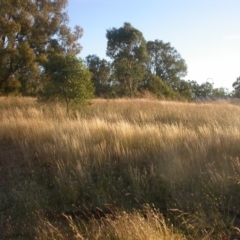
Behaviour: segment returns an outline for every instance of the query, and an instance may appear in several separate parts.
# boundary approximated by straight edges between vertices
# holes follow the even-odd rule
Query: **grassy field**
[[[74,109],[67,118],[64,106],[58,105],[42,105],[32,98],[2,98],[0,100],[0,239],[115,239],[144,239],[240,239],[240,146],[240,105],[225,102],[193,103],[168,102],[142,99],[94,100],[89,105]]]

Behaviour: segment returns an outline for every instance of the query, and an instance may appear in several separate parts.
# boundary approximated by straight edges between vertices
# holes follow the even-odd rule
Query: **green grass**
[[[30,98],[0,98],[0,150],[1,198],[0,209],[2,213],[0,219],[4,236],[13,239],[20,236],[24,239],[65,239],[68,233],[70,239],[147,239],[185,239],[223,239],[239,232],[239,220],[236,216],[240,208],[240,130],[240,106],[226,102],[210,103],[186,103],[139,99],[93,100],[91,104],[72,111],[70,116],[66,117],[64,108],[60,105],[42,105]],[[104,210],[107,204],[114,207],[114,220],[111,215],[101,220],[95,219],[86,221],[81,217],[71,219],[67,213],[99,208]],[[65,213],[65,218],[60,214]],[[50,217],[47,213],[53,213]]]

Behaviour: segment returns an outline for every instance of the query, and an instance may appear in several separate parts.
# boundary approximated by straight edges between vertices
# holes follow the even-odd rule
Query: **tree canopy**
[[[104,59],[100,59],[97,55],[88,55],[85,60],[86,65],[88,68],[88,69],[92,74],[92,79],[95,89],[95,95],[99,97],[100,96],[104,96],[110,91],[111,71],[111,63]]]
[[[165,42],[158,40],[154,40],[156,41],[148,41],[147,44],[147,48],[150,58],[147,66],[149,71],[152,74],[154,74],[158,76],[165,82],[169,84],[173,87],[176,87],[179,80],[187,75],[187,66],[184,59],[182,59],[181,55],[177,52],[178,51],[169,44],[171,43],[163,43]]]
[[[82,36],[83,32],[82,27],[76,26],[74,32],[67,26],[68,22],[68,15],[64,10],[67,4],[67,0],[26,0],[22,1],[16,0],[0,0],[0,73],[0,90],[7,86],[14,79],[21,82],[22,87],[28,87],[26,83],[31,79],[37,79],[38,76],[41,70],[41,66],[47,59],[50,55],[58,53],[69,53],[76,54],[80,52],[81,48],[80,44],[76,41]]]
[[[234,88],[233,95],[235,97],[240,98],[240,78],[239,76],[236,80],[236,81],[233,82],[232,87]]]

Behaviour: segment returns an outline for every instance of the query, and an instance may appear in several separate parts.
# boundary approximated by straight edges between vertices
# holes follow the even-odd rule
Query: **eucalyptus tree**
[[[81,27],[76,26],[74,32],[67,26],[68,22],[68,15],[64,10],[67,5],[68,0],[26,0],[22,1],[18,0],[1,0],[0,3],[0,84],[0,90],[3,90],[13,79],[21,82],[26,87],[29,79],[36,79],[38,76],[41,69],[40,67],[47,59],[51,55],[57,53],[69,53],[76,54],[80,52],[81,47],[77,40],[82,37],[83,31]]]
[[[137,29],[133,27],[130,23],[124,23],[123,27],[118,28],[114,28],[107,30],[106,36],[108,40],[107,45],[107,56],[113,60],[114,74],[116,80],[120,86],[123,90],[124,94],[133,97],[137,92],[139,87],[143,82],[146,71],[145,65],[148,60],[148,55],[146,46],[146,42],[144,38],[142,33]]]
[[[165,82],[172,86],[173,88],[177,88],[177,84],[179,80],[180,82],[181,77],[185,77],[187,74],[187,66],[184,59],[183,60],[181,56],[174,47],[172,47],[170,43],[164,43],[164,42],[160,40],[157,40],[153,41],[148,41],[147,44],[147,48],[149,56],[150,56],[149,61],[147,65],[148,71],[152,74],[156,75],[159,77]]]

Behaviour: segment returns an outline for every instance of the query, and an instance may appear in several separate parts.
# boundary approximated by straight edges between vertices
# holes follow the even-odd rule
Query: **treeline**
[[[177,51],[170,43],[165,43],[161,40],[147,41],[144,39],[143,34],[129,23],[124,23],[124,26],[118,29],[114,28],[107,30],[107,56],[112,60],[101,59],[96,55],[90,55],[86,57],[85,62],[87,67],[92,74],[92,78],[95,88],[95,95],[98,97],[123,97],[121,96],[135,97],[140,96],[146,92],[150,92],[158,98],[163,99],[190,100],[197,98],[205,98],[210,96],[217,97],[231,96],[226,88],[214,88],[213,83],[207,82],[199,84],[195,81],[186,81],[181,79],[187,75],[187,66],[185,61]]]
[[[40,99],[63,99],[66,103],[92,96],[109,98],[120,97],[139,97],[146,93],[150,93],[160,99],[190,100],[197,98],[212,96],[220,97],[232,95],[236,97],[240,96],[240,78],[233,85],[235,92],[229,93],[225,88],[214,88],[212,83],[208,82],[199,85],[196,81],[188,81],[182,80],[187,74],[187,65],[185,61],[173,46],[160,40],[146,41],[141,31],[135,28],[129,23],[125,23],[122,27],[108,29],[106,34],[107,40],[107,48],[106,53],[110,60],[102,59],[95,55],[89,55],[83,61],[77,57],[81,50],[81,46],[78,41],[83,36],[83,29],[79,26],[75,26],[74,31],[68,27],[68,16],[65,10],[68,0],[40,0],[36,1],[30,0],[21,1],[9,0],[1,0],[0,5],[0,95],[9,95],[39,96]]]

